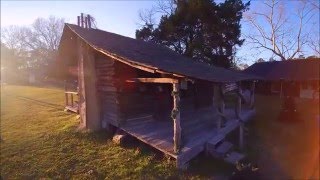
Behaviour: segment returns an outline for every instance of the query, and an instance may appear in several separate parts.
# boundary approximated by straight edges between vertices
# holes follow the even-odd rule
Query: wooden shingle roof
[[[65,24],[64,32],[70,30],[96,50],[101,52],[106,55],[113,57],[126,63],[133,66],[137,65],[152,71],[170,73],[181,76],[211,81],[212,82],[235,82],[245,80],[249,80],[258,79],[254,76],[243,73],[225,69],[225,68],[211,66],[205,63],[197,62],[192,59],[179,54],[166,47],[149,42],[144,41],[131,38],[108,32],[96,29],[88,29],[72,24]]]
[[[292,81],[297,81],[316,80],[320,80],[320,59],[318,58],[313,58],[311,59],[299,59],[282,61],[278,61],[266,62],[256,63],[244,70],[245,73],[255,75],[262,77],[267,80],[280,80],[280,79]]]

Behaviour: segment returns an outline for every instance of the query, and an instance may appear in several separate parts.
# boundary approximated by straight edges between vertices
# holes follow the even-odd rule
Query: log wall
[[[108,124],[109,125],[119,126],[120,118],[119,106],[118,101],[118,93],[117,82],[115,76],[115,61],[110,58],[103,56],[98,55],[96,58],[96,63],[95,63],[97,75],[97,91],[98,89],[101,105],[101,123],[103,128],[108,128]]]

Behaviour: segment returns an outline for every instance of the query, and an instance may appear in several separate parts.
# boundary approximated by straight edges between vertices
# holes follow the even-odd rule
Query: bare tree
[[[43,65],[47,65],[55,59],[63,29],[64,23],[63,19],[51,16],[47,19],[41,18],[37,18],[31,26],[10,26],[6,28],[1,29],[1,42],[5,44],[8,48],[14,51],[16,58],[24,60],[27,67],[43,67]]]
[[[9,26],[9,27],[1,29],[1,42],[5,44],[10,50],[14,50],[14,54],[18,55],[19,54],[27,49],[26,42],[26,38],[30,33],[30,29],[25,27],[15,26]]]
[[[47,19],[41,18],[36,19],[33,24],[29,27],[23,26],[11,26],[2,29],[1,38],[2,42],[6,44],[10,49],[22,49],[27,50],[44,49],[48,50],[53,51],[58,49],[60,39],[62,34],[64,23],[63,19],[51,16]]]
[[[139,10],[139,15],[140,21],[139,26],[146,26],[144,25],[150,26],[157,25],[155,19],[156,19],[155,16],[158,15],[168,15],[172,14],[175,9],[176,4],[175,3],[176,0],[157,0],[156,4],[149,9],[143,9]]]
[[[32,26],[31,30],[30,39],[26,40],[30,42],[30,48],[35,49],[44,49],[48,50],[53,51],[58,49],[59,43],[62,33],[64,25],[64,20],[60,18],[57,18],[53,16],[51,16],[47,19],[41,18],[36,19]]]
[[[318,22],[314,24],[311,22],[318,11],[316,11],[315,6],[308,1],[304,0],[297,1],[296,3],[299,3],[295,9],[293,8],[289,9],[290,15],[286,11],[288,7],[280,0],[270,0],[262,2],[264,8],[259,8],[260,12],[254,12],[248,13],[245,17],[246,21],[253,30],[245,35],[247,42],[253,44],[255,48],[267,50],[271,52],[282,60],[292,59],[303,53],[306,47],[310,42],[310,38],[320,38],[318,37],[311,37],[310,31],[314,28],[319,28],[315,25],[320,23]],[[293,22],[290,16],[296,16],[296,22]]]

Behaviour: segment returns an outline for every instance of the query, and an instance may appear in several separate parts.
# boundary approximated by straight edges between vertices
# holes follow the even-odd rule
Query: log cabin
[[[78,25],[65,24],[59,48],[59,58],[65,62],[65,66],[71,68],[77,67],[77,91],[66,91],[66,99],[78,95],[78,102],[65,102],[68,108],[79,113],[80,119],[80,127],[91,130],[96,130],[116,128],[130,135],[175,159],[178,168],[186,167],[190,160],[205,150],[210,154],[223,158],[232,164],[244,157],[240,152],[230,152],[232,144],[225,140],[226,136],[234,130],[239,129],[239,147],[243,146],[243,133],[244,124],[255,114],[254,103],[254,76],[248,75],[218,67],[211,66],[180,55],[166,47],[151,43],[92,28],[89,25],[85,26],[78,23]],[[243,92],[245,86],[240,84],[247,84],[249,95],[245,96]],[[227,101],[227,95],[232,96],[234,101]]]
[[[256,63],[244,70],[244,73],[250,74],[258,76],[262,78],[256,85],[256,93],[273,94],[279,94],[280,97],[285,96],[290,96],[300,98],[308,99],[312,99],[319,100],[320,65],[320,58],[312,57],[313,58],[301,59],[297,59],[282,61],[262,62]]]

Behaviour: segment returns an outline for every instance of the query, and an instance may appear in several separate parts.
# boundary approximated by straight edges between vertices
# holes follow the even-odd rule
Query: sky
[[[76,24],[77,22],[77,17],[81,12],[92,15],[96,20],[99,29],[104,30],[122,35],[135,38],[135,30],[140,27],[139,11],[145,9],[149,9],[156,5],[157,1],[148,0],[132,1],[52,1],[5,1],[1,0],[1,28],[13,25],[29,25],[33,23],[36,18],[41,17],[47,18],[51,15],[58,17],[64,18],[66,22]],[[251,64],[257,59],[261,57],[267,59],[271,56],[270,53],[254,51],[251,46],[245,45],[238,49],[237,56],[243,58],[244,63]],[[261,3],[260,1],[252,1],[251,5],[251,9],[257,9]],[[242,30],[244,33],[252,30],[244,24],[242,26]],[[290,8],[294,8],[293,5],[288,4]]]

